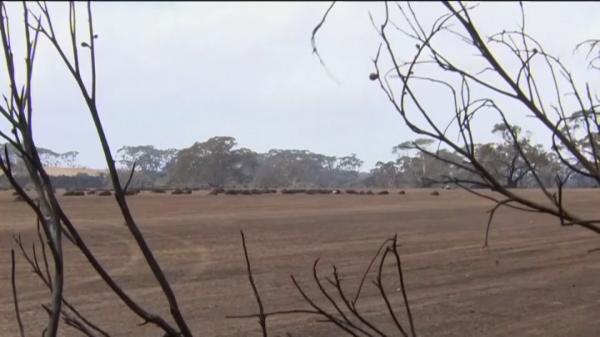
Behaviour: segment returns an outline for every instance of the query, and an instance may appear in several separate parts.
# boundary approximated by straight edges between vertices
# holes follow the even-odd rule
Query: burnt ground
[[[260,336],[256,320],[228,319],[224,316],[254,313],[256,308],[245,272],[239,230],[245,231],[259,289],[263,295],[267,310],[308,308],[290,282],[289,274],[294,274],[311,295],[317,294],[312,278],[312,262],[319,257],[322,276],[328,275],[334,262],[339,268],[346,288],[350,293],[357,285],[362,272],[381,242],[394,234],[398,234],[408,293],[419,336],[600,336],[600,251],[588,252],[600,247],[600,237],[586,230],[576,227],[561,227],[556,219],[543,215],[506,209],[499,210],[492,229],[489,249],[482,248],[489,202],[459,190],[442,191],[440,196],[431,196],[427,190],[409,190],[406,195],[372,196],[344,195],[294,195],[210,196],[200,193],[178,196],[142,193],[129,199],[135,216],[174,288],[185,316],[196,336]],[[61,201],[89,245],[122,286],[146,307],[156,312],[167,313],[166,302],[123,223],[111,197],[86,196],[82,197],[61,197]],[[66,297],[93,321],[104,327],[112,336],[160,336],[153,326],[136,327],[142,321],[123,306],[70,244],[65,244]],[[17,336],[10,284],[10,263],[11,235],[20,233],[28,246],[35,235],[34,219],[24,203],[14,202],[9,192],[0,192],[0,336]],[[39,335],[46,318],[40,304],[45,303],[48,293],[17,253],[18,291],[27,335]],[[272,336],[338,336],[340,332],[310,316],[297,315],[274,318],[269,321]],[[392,327],[376,288],[368,282],[359,304],[360,309],[387,329]],[[600,216],[600,192],[596,190],[572,190],[567,195],[573,210],[591,216]],[[400,310],[402,303],[392,268],[383,273],[394,304]],[[78,336],[76,332],[63,326],[62,336]],[[522,191],[532,197],[541,198],[535,191]]]

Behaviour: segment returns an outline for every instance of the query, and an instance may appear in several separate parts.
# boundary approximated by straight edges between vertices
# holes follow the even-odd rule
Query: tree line
[[[324,155],[306,150],[286,149],[274,149],[262,154],[244,147],[239,147],[235,137],[217,136],[183,149],[158,149],[151,145],[124,146],[117,150],[117,161],[120,166],[120,173],[125,180],[134,170],[131,186],[139,188],[150,188],[160,186],[214,188],[219,187],[273,188],[310,187],[426,188],[444,185],[456,178],[470,182],[473,189],[481,185],[478,176],[451,163],[460,162],[458,153],[441,148],[430,139],[420,138],[399,144],[391,149],[397,158],[391,161],[379,161],[369,172],[361,171],[364,162],[354,154],[340,157]],[[511,131],[519,135],[520,149],[515,146],[509,129],[503,124],[497,124],[491,131],[498,136],[499,142],[476,144],[475,151],[478,159],[496,178],[509,188],[535,187],[537,183],[534,178],[531,167],[535,169],[539,178],[545,186],[552,187],[557,175],[570,177],[566,185],[572,187],[596,187],[595,181],[573,171],[561,163],[555,152],[546,150],[543,145],[531,143],[530,134],[515,125]],[[69,189],[106,187],[110,183],[105,175],[93,176],[79,174],[74,176],[58,176],[52,177],[56,187]],[[48,159],[44,162],[51,167],[64,162],[70,167],[75,167],[77,152],[58,153],[45,149],[41,150]],[[13,150],[12,164],[16,173],[26,179],[26,170],[22,161]],[[525,163],[519,151],[524,151],[530,163]],[[8,182],[2,177],[0,184],[6,186]]]

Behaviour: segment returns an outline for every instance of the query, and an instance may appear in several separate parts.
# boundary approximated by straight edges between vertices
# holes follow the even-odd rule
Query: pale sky
[[[369,9],[378,18],[383,6],[379,3],[338,3],[318,38],[321,54],[337,82],[330,77],[311,52],[310,33],[330,3],[154,3],[111,3],[93,3],[95,30],[99,37],[97,41],[98,94],[100,112],[113,152],[123,145],[151,144],[159,148],[182,148],[215,136],[234,136],[240,145],[261,152],[274,148],[305,149],[323,154],[340,156],[354,153],[366,162],[362,170],[369,170],[379,160],[393,160],[392,146],[415,137],[404,125],[377,85],[368,78],[379,39],[369,20]],[[38,54],[35,76],[35,128],[37,144],[59,152],[80,151],[79,164],[96,168],[104,167],[103,158],[88,111],[55,51],[43,44]],[[525,3],[530,33],[542,41],[550,51],[569,58],[577,42],[591,38],[600,38],[600,3]],[[519,19],[518,3],[483,4],[471,14],[485,33],[518,27]],[[56,27],[67,27],[67,5],[51,5]],[[440,10],[440,3],[414,4],[425,19]],[[494,140],[487,126],[481,126],[482,141]],[[20,14],[18,4],[10,4],[11,14]]]

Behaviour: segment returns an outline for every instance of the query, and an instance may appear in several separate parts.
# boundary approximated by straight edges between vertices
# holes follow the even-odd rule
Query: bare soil
[[[600,237],[586,230],[576,227],[561,227],[556,219],[535,213],[526,213],[505,208],[498,211],[492,228],[489,248],[482,248],[490,202],[459,190],[440,191],[441,196],[432,196],[428,190],[408,190],[406,195],[361,196],[357,195],[297,195],[209,196],[204,192],[178,196],[144,193],[129,198],[135,216],[174,288],[185,316],[196,336],[260,336],[260,330],[255,319],[226,319],[225,315],[255,314],[256,307],[246,276],[239,231],[245,231],[258,285],[268,311],[308,308],[292,285],[289,275],[293,273],[312,296],[317,294],[312,277],[312,262],[319,257],[322,276],[330,274],[332,264],[337,264],[349,293],[357,286],[362,272],[382,241],[397,233],[399,238],[407,288],[419,336],[600,336]],[[87,196],[83,197],[61,197],[61,202],[91,248],[122,286],[151,311],[167,314],[166,302],[122,220],[112,197]],[[93,321],[103,327],[113,336],[160,336],[153,326],[137,327],[142,320],[127,310],[119,300],[101,281],[74,247],[67,243],[65,247],[66,297]],[[14,202],[10,192],[0,192],[0,336],[18,336],[10,285],[10,250],[15,247],[10,236],[19,233],[29,247],[36,235],[33,215],[24,202]],[[19,299],[28,336],[39,336],[47,316],[40,305],[48,301],[48,292],[30,271],[23,258],[17,253],[17,271]],[[337,336],[342,334],[329,325],[304,315],[294,315],[270,319],[271,336]],[[573,209],[590,216],[600,216],[600,190],[572,190],[566,194]],[[392,324],[374,286],[369,282],[359,305],[360,309],[389,330]],[[405,323],[395,276],[390,268],[384,275],[397,311]],[[61,336],[78,336],[77,332],[63,325]],[[522,191],[532,197],[542,198],[536,191]],[[321,297],[316,302],[326,305]]]

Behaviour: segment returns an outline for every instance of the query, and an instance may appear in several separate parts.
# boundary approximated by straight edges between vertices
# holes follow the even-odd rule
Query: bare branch
[[[247,249],[246,244],[245,236],[243,231],[240,231],[245,260],[246,261],[247,273],[252,290],[258,306],[259,312],[258,320],[262,331],[263,337],[267,337],[268,335],[266,320],[267,317],[264,312],[264,309],[261,298],[254,280],[253,274]]]
[[[18,326],[21,337],[25,337],[24,328],[22,322],[20,313],[18,300],[16,283],[15,276],[16,275],[15,270],[15,256],[14,251],[15,250],[11,249],[11,281],[13,296],[13,300],[15,313]]]

